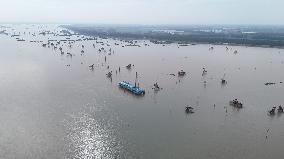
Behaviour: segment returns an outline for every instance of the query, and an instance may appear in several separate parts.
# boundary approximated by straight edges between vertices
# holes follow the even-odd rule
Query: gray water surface
[[[186,159],[191,158],[216,159],[239,158],[254,159],[280,158],[283,154],[284,136],[284,117],[280,114],[273,116],[268,116],[267,111],[273,107],[283,104],[284,84],[280,83],[284,80],[284,50],[274,48],[259,48],[239,46],[227,46],[220,45],[216,46],[203,44],[183,46],[177,44],[161,45],[142,40],[137,42],[141,47],[127,47],[125,42],[111,39],[100,39],[105,45],[91,41],[77,41],[68,49],[67,44],[61,43],[65,54],[61,55],[59,50],[41,46],[49,39],[63,39],[67,38],[50,35],[39,35],[40,31],[47,30],[58,33],[62,28],[50,25],[6,25],[12,28],[6,28],[9,35],[0,35],[0,158],[10,159],[19,158],[35,159],[42,158],[74,159],[129,158],[137,159],[168,158]],[[139,86],[146,90],[146,96],[138,97],[118,88],[117,83],[124,80],[134,83],[137,71]],[[243,109],[235,109],[229,105],[229,101],[236,98],[245,104]],[[168,75],[183,69],[188,73],[183,77]],[[194,107],[195,114],[185,114],[185,105]],[[19,32],[26,41],[18,41],[10,35]],[[157,93],[152,88],[156,81],[163,89]],[[108,79],[105,74],[112,69],[113,73],[112,80]],[[221,85],[221,78],[226,74],[227,85]],[[124,67],[130,63],[135,65],[130,71]],[[70,39],[82,39],[82,36],[72,35]],[[106,48],[107,52],[97,52],[100,47]],[[265,82],[275,82],[275,85],[265,86]],[[202,67],[208,71],[206,75],[202,76]],[[94,70],[88,69],[90,64],[95,64]],[[39,43],[29,42],[32,40],[44,41]],[[66,52],[72,53],[74,57],[67,56]],[[121,73],[114,73],[121,66]],[[115,51],[108,55],[109,48]],[[85,53],[81,54],[83,44]],[[214,50],[209,50],[213,46]],[[238,53],[234,54],[235,49]]]

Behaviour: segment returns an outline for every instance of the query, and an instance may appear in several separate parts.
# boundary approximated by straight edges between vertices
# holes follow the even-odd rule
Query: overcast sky
[[[284,24],[284,0],[0,0],[1,7],[0,12],[0,22],[32,22],[55,23],[89,23],[112,24],[270,24]]]

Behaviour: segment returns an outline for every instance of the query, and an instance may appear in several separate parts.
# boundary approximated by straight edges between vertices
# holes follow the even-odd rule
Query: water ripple
[[[121,124],[116,114],[112,110],[101,107],[91,106],[86,106],[82,111],[74,114],[69,114],[67,119],[64,122],[66,130],[66,139],[67,146],[68,158],[77,159],[98,159],[107,158],[109,159],[122,158],[123,152],[123,145],[121,140],[118,136],[120,135],[118,130]]]

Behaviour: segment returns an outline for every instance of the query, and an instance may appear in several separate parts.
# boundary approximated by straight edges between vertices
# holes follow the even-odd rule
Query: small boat
[[[195,108],[192,107],[187,105],[185,108],[185,112],[188,114],[193,114],[194,113],[193,109]]]
[[[120,82],[119,82],[118,86],[121,88],[125,89],[136,95],[143,95],[145,94],[145,90],[141,88],[136,86],[137,85],[133,85],[128,82],[124,81]]]
[[[239,108],[243,108],[243,104],[236,99],[235,99],[231,101],[230,100],[229,104],[234,107]]]
[[[183,76],[187,73],[186,72],[182,70],[178,72],[178,76]]]

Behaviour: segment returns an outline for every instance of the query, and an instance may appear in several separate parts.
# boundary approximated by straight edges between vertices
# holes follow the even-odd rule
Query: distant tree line
[[[141,31],[142,29],[136,31],[132,28],[128,29],[132,31],[127,32],[127,28],[123,27],[123,32],[118,29],[114,28],[107,28],[99,27],[101,28],[93,27],[84,27],[74,26],[68,25],[70,26],[62,26],[73,31],[80,34],[91,36],[96,36],[104,38],[109,38],[132,39],[143,39],[163,41],[171,42],[190,43],[201,43],[220,44],[224,44],[224,43],[240,45],[257,46],[282,47],[284,47],[284,32],[275,32],[275,30],[270,31],[270,32],[266,30],[262,32],[250,33],[244,33],[240,31],[228,32],[222,32],[218,33],[214,32],[207,32],[188,30],[183,33],[172,34],[163,32],[155,32],[147,30],[148,31]]]

